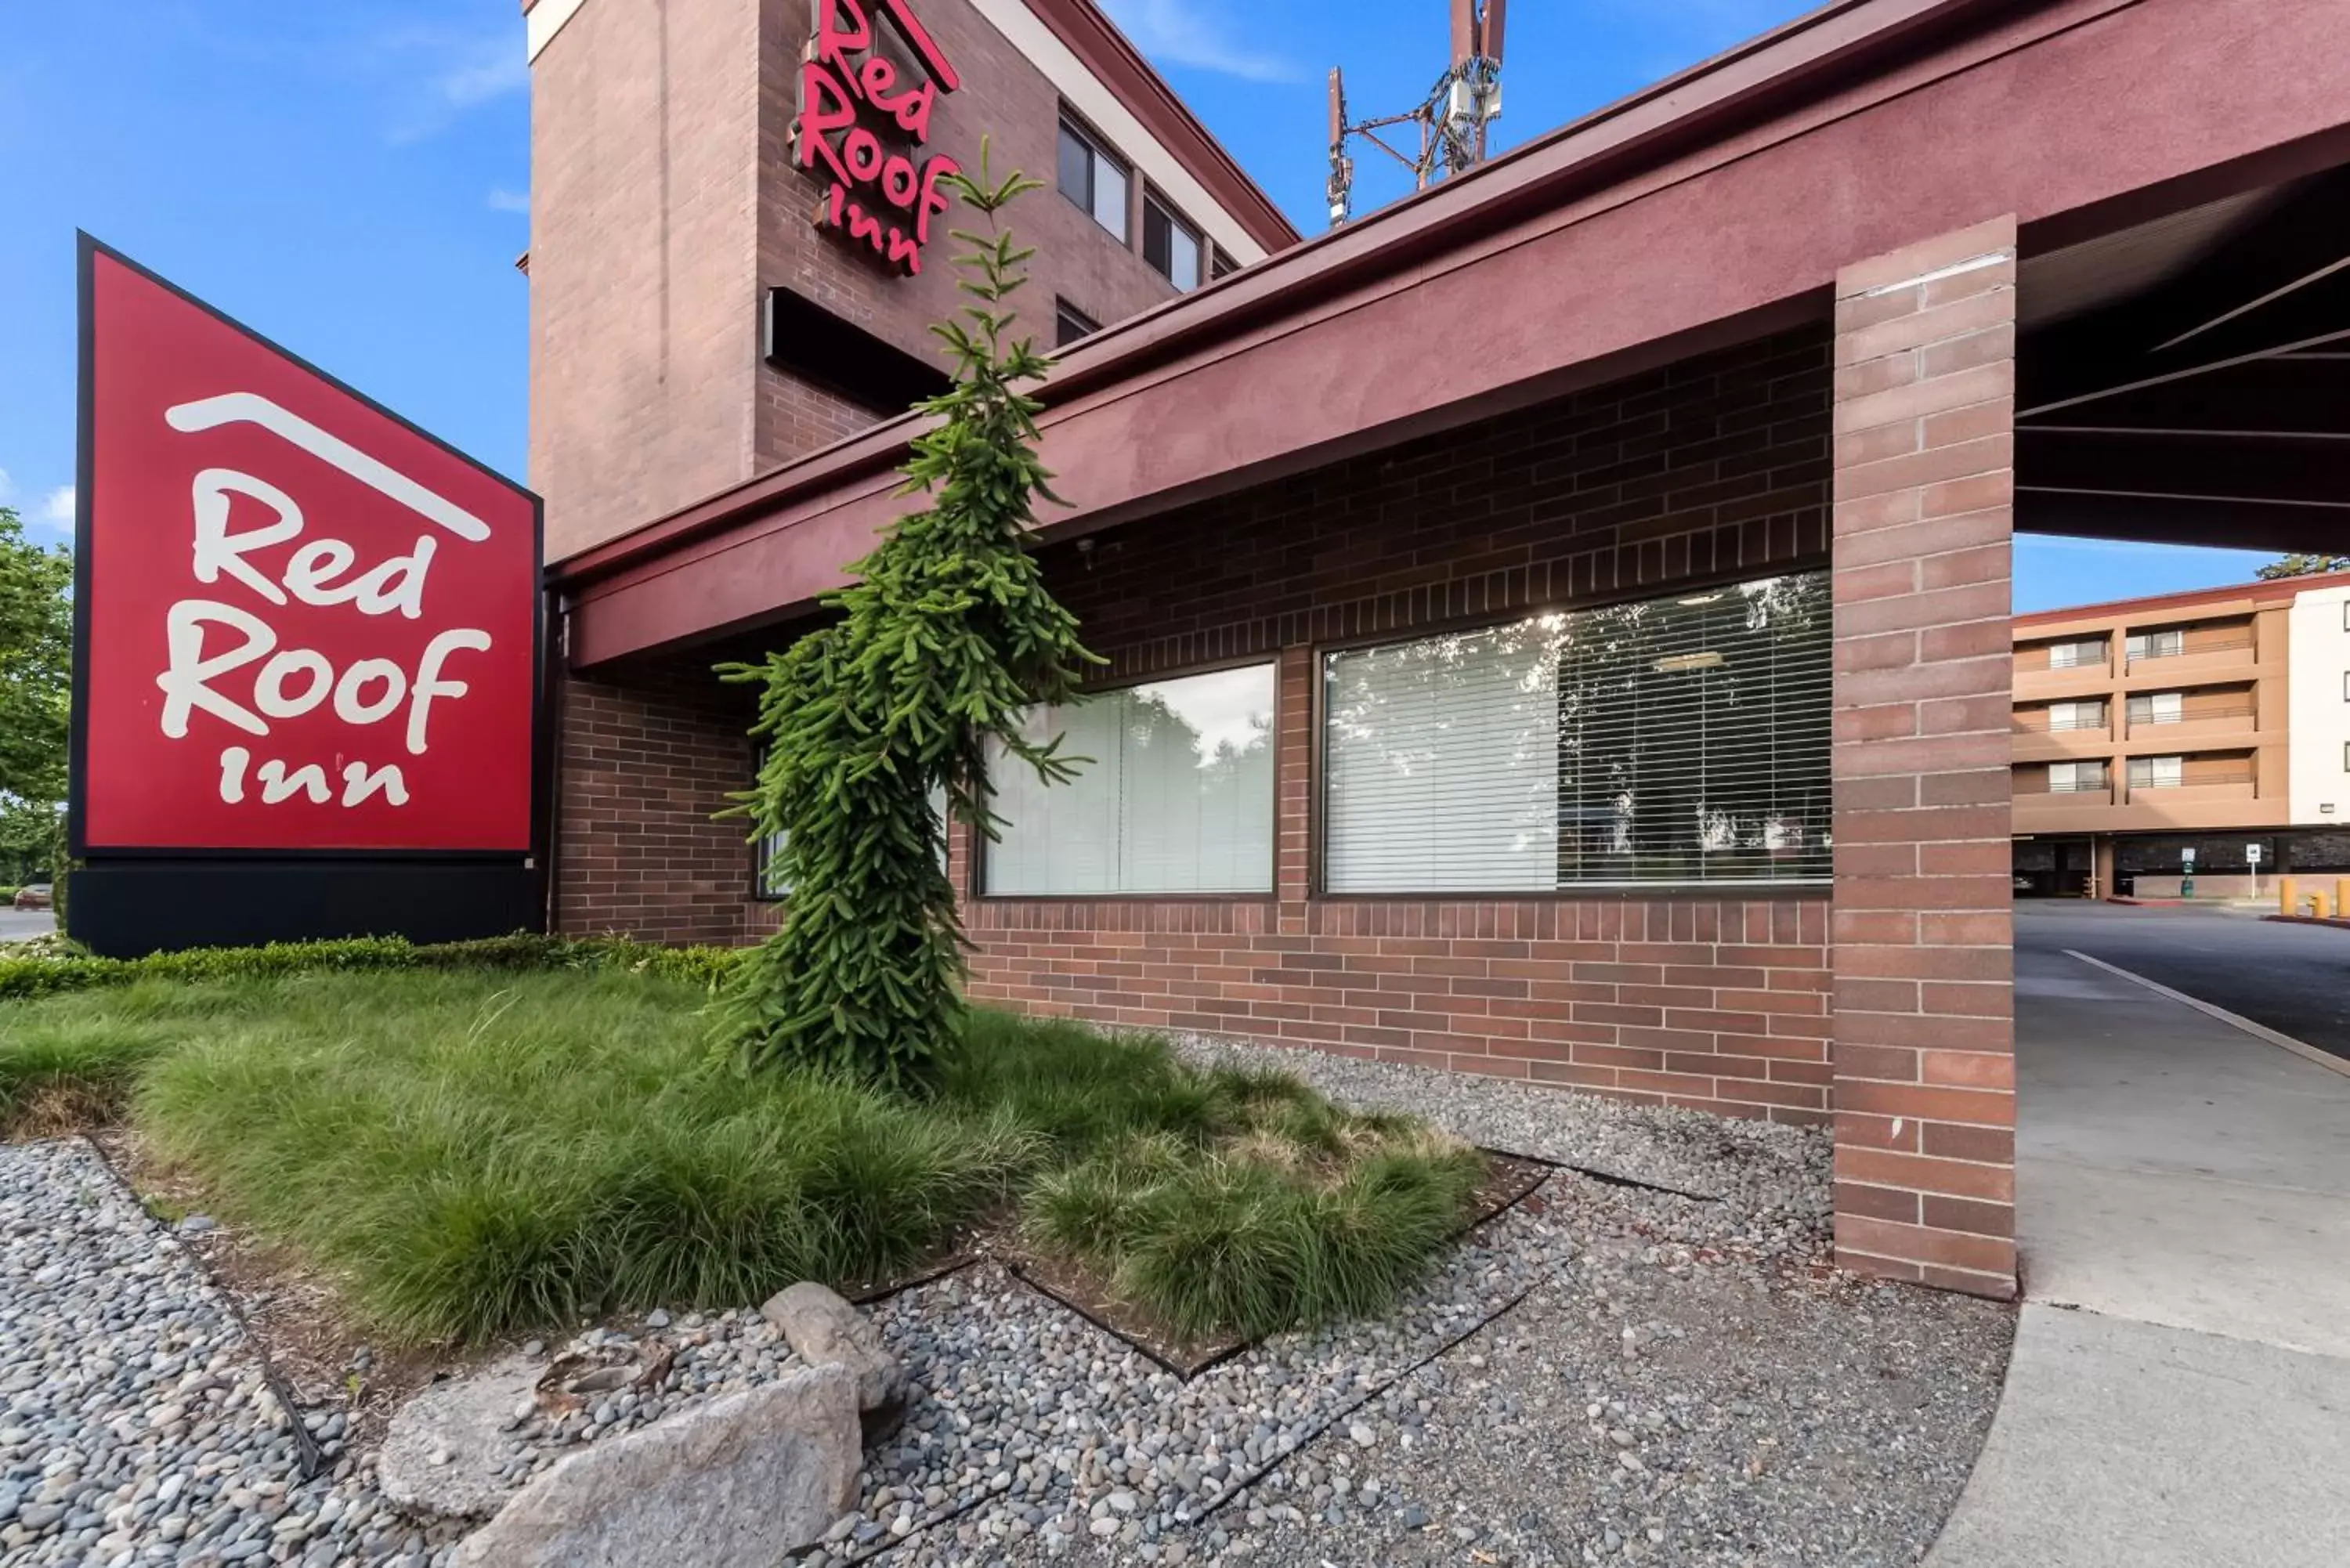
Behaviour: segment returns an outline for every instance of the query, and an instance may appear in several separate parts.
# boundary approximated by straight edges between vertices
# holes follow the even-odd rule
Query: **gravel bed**
[[[1678,1190],[1627,1187],[1560,1170],[1525,1202],[1472,1231],[1394,1315],[1267,1341],[1187,1381],[988,1262],[910,1290],[868,1309],[915,1386],[906,1425],[867,1456],[859,1504],[806,1565],[1232,1562],[1303,1568],[1414,1563],[1913,1563],[1954,1501],[1991,1420],[2012,1324],[1999,1305],[1824,1276],[1828,1147],[1819,1133],[1316,1055],[1191,1040],[1195,1057],[1284,1066],[1347,1104],[1411,1110],[1477,1142]],[[372,1456],[344,1452],[339,1416],[313,1416],[334,1473],[300,1483],[290,1435],[230,1316],[174,1238],[143,1214],[84,1145],[0,1147],[0,1559],[9,1563],[257,1561],[432,1568],[463,1528],[401,1520],[375,1491]],[[481,1465],[513,1489],[576,1448],[644,1426],[684,1404],[784,1376],[798,1363],[754,1309],[595,1328],[566,1345],[525,1346],[535,1364],[572,1352],[635,1370],[669,1357],[644,1386],[599,1389],[565,1417],[517,1406]]]
[[[11,1565],[260,1563],[390,1564],[419,1568],[444,1560],[455,1532],[425,1530],[394,1517],[374,1492],[365,1464],[344,1449],[344,1417],[326,1413],[309,1420],[330,1469],[307,1483],[299,1479],[293,1435],[234,1320],[178,1241],[133,1202],[86,1143],[66,1141],[0,1146],[0,1560]]]

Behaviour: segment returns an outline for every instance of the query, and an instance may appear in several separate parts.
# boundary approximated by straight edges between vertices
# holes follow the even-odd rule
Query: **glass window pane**
[[[1200,242],[1196,236],[1179,223],[1170,224],[1171,243],[1170,277],[1179,290],[1189,291],[1196,288],[1200,282]]]
[[[1519,891],[1568,887],[1825,881],[1829,875],[1830,617],[1825,576],[1811,574],[1596,611],[1535,617],[1511,626],[1331,656],[1326,664],[1324,882],[1331,891]]]
[[[1324,881],[1329,891],[1517,891],[1552,888],[1557,881],[1559,717],[1555,679],[1565,618],[1554,616],[1501,628],[1331,656],[1326,670]]]
[[[1155,200],[1147,195],[1144,199],[1142,248],[1145,262],[1163,275],[1169,275],[1170,268],[1171,221],[1164,208]]]
[[[1123,243],[1128,236],[1128,202],[1127,171],[1106,155],[1096,154],[1093,170],[1093,213],[1098,223]]]
[[[1024,734],[1039,742],[1061,733],[1063,756],[1089,758],[1071,783],[1044,786],[1030,768],[995,751],[991,763],[1003,837],[985,851],[985,890],[996,895],[1262,893],[1273,888],[1274,668],[1264,664],[1125,689],[1065,709],[1039,710],[1029,716]]]
[[[1059,129],[1058,162],[1058,185],[1062,193],[1082,208],[1091,209],[1090,174],[1092,164],[1091,148],[1069,127],[1064,123]]]

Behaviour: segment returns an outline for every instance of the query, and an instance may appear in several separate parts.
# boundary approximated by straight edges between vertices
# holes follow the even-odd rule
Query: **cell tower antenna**
[[[1354,173],[1349,142],[1357,137],[1388,154],[1412,172],[1416,192],[1440,180],[1466,171],[1486,160],[1490,123],[1502,113],[1501,81],[1506,0],[1451,0],[1451,63],[1422,102],[1408,112],[1355,121],[1348,119],[1341,71],[1334,67],[1329,77],[1330,173],[1327,194],[1333,228],[1351,218]],[[1417,151],[1408,152],[1380,134],[1408,125],[1416,132]]]

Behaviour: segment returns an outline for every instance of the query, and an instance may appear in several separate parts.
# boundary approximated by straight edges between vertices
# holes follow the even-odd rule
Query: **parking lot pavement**
[[[2350,929],[2268,921],[2238,912],[2187,908],[2132,907],[2075,901],[2025,901],[2016,905],[2016,942],[2020,952],[2083,952],[2267,1026],[2334,1055],[2350,1059]]]
[[[55,915],[49,911],[29,911],[0,908],[0,941],[25,940],[49,934],[56,929]]]

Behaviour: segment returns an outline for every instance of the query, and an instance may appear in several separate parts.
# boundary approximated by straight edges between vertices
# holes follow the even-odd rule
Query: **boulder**
[[[518,1492],[496,1517],[463,1542],[452,1560],[452,1568],[759,1568],[819,1542],[833,1521],[854,1509],[860,1453],[857,1379],[842,1367],[799,1371],[769,1385],[715,1399],[571,1455]]]
[[[483,1518],[495,1512],[514,1491],[500,1477],[517,1452],[512,1431],[516,1409],[531,1405],[541,1369],[526,1358],[508,1357],[476,1374],[432,1385],[410,1399],[391,1417],[378,1461],[379,1486],[389,1501],[414,1514],[449,1519]]]
[[[909,1390],[905,1371],[884,1345],[876,1327],[839,1295],[820,1283],[804,1281],[778,1293],[762,1306],[762,1314],[779,1330],[794,1351],[811,1366],[841,1366],[855,1374],[868,1441],[877,1440],[893,1428],[904,1414]]]

